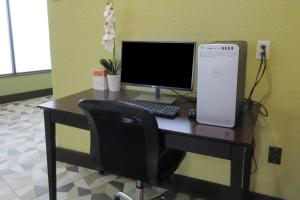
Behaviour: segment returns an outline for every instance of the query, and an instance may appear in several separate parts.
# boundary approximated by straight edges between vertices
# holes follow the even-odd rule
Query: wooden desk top
[[[175,105],[181,106],[181,108],[177,117],[173,119],[164,118],[160,117],[156,117],[158,123],[159,129],[170,134],[183,134],[187,136],[199,138],[205,138],[209,140],[239,144],[240,145],[250,145],[254,135],[254,130],[259,113],[259,106],[251,106],[245,105],[244,111],[238,123],[234,129],[205,125],[197,123],[196,120],[192,120],[188,119],[188,113],[190,108],[195,108],[197,104],[185,101],[179,97]],[[142,94],[147,94],[147,92],[136,91],[132,90],[122,90],[118,92],[101,91],[90,89],[56,100],[50,101],[46,103],[39,105],[40,108],[52,111],[58,111],[82,116],[84,115],[83,111],[79,108],[78,103],[80,99],[88,98],[97,99],[107,99],[112,100],[123,99],[132,100],[136,97]]]

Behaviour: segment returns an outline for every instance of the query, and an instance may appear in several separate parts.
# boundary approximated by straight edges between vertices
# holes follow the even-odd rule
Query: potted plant
[[[109,90],[114,91],[119,91],[121,87],[120,82],[120,76],[119,72],[120,68],[118,61],[116,60],[115,39],[115,18],[113,6],[113,1],[109,0],[106,5],[104,11],[105,22],[104,27],[105,33],[102,39],[102,43],[107,51],[113,54],[113,59],[100,59],[100,63],[108,72],[107,78],[108,80],[108,84]]]
[[[110,59],[101,59],[100,62],[102,66],[106,69],[108,73],[107,77],[109,90],[112,91],[120,91],[121,86],[120,84],[120,80],[119,67],[120,67],[117,61],[113,61]]]

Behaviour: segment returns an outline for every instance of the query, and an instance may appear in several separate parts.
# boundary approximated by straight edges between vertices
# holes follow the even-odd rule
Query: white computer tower
[[[240,115],[243,103],[245,80],[245,72],[247,56],[247,42],[217,42],[213,43],[200,45],[198,49],[198,73],[197,96],[197,114],[196,118],[197,122],[205,124],[226,127],[234,127]]]

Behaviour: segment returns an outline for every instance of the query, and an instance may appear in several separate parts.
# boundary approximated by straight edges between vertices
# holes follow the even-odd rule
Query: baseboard
[[[226,200],[230,199],[229,194],[230,196],[230,188],[227,186],[206,181],[200,180],[194,178],[188,177],[182,175],[174,174],[171,178],[160,186],[164,188],[169,189],[173,191],[180,192],[188,194],[193,198],[194,197],[216,200],[222,199]],[[71,164],[88,168],[93,169],[93,166],[90,159],[89,154],[75,151],[58,147],[56,151],[56,159],[59,161]],[[253,192],[250,192],[248,200],[284,200],[282,199],[273,197]]]
[[[94,168],[91,161],[89,154],[72,150],[67,149],[58,147],[56,149],[56,160],[59,161],[70,164],[87,168],[92,169]]]
[[[22,100],[33,98],[35,98],[45,96],[52,95],[53,93],[53,92],[52,88],[49,88],[40,90],[32,91],[21,93],[14,94],[2,96],[0,96],[0,104],[12,102]]]

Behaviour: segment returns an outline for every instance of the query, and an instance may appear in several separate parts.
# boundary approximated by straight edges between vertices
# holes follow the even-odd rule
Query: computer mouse
[[[188,113],[188,118],[191,119],[195,119],[196,117],[196,110],[194,109],[190,109]]]

